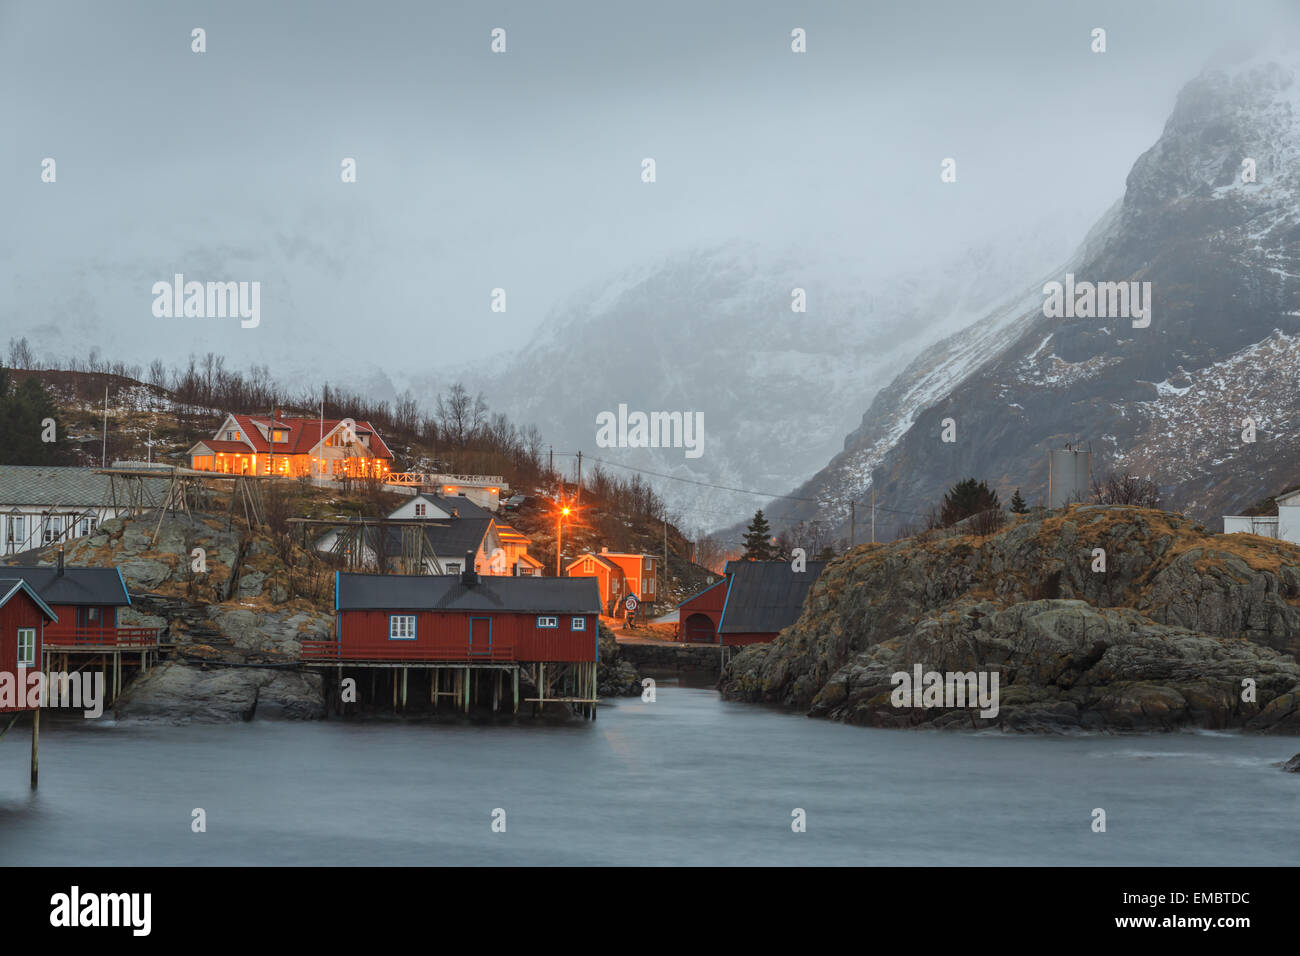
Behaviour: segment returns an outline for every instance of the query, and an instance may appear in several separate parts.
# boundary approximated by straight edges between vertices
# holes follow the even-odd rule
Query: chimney
[[[465,556],[464,570],[462,572],[462,585],[469,587],[475,586],[478,582],[478,575],[474,565],[475,553],[472,551],[468,551]]]
[[[58,547],[57,560],[57,576],[62,576],[64,572],[64,548],[61,542]]]

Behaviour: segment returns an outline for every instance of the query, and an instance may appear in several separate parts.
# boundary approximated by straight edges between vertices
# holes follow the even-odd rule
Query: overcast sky
[[[385,361],[406,369],[485,358],[536,327],[556,300],[614,270],[680,250],[739,237],[860,258],[878,268],[916,264],[1051,221],[1074,233],[1119,198],[1133,160],[1157,138],[1179,88],[1225,45],[1295,28],[1295,0],[1041,0],[767,3],[752,0],[560,3],[86,2],[0,0],[0,346],[14,332],[30,334],[39,352],[98,346],[133,363],[210,349],[291,370],[288,353],[342,369],[362,344],[394,342],[428,331],[430,349],[394,349]],[[151,316],[151,285],[179,271],[191,278],[262,281],[262,325],[249,331],[232,322],[169,322]],[[492,317],[488,293],[507,288],[508,313]],[[340,183],[341,158],[357,159],[358,183]],[[958,162],[957,184],[938,181],[944,156]],[[790,30],[806,29],[808,53],[790,53]],[[488,49],[493,27],[507,30],[507,54]],[[1107,29],[1107,53],[1090,52],[1092,28]],[[642,157],[656,159],[658,182],[640,182]],[[39,181],[44,157],[57,161],[57,183]],[[193,27],[207,32],[207,53],[190,52]]]

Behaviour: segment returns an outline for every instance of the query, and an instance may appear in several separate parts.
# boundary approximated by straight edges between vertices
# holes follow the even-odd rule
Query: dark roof
[[[450,515],[455,511],[456,519],[487,518],[491,517],[490,511],[474,503],[466,497],[458,495],[450,496],[426,492],[422,492],[415,497],[421,498],[435,505]]]
[[[800,615],[806,596],[827,563],[823,561],[808,561],[804,572],[793,572],[789,561],[752,561],[737,560],[728,562],[725,570],[730,576],[730,584],[718,633],[776,633],[794,623]]]
[[[524,576],[481,576],[473,587],[462,584],[462,575],[386,575],[339,573],[336,598],[338,610],[402,610],[505,611],[509,612],[595,614],[601,610],[598,583],[592,578],[548,578]]]
[[[48,605],[66,605],[125,606],[131,603],[123,580],[117,568],[65,567],[62,576],[54,566],[0,566],[0,575],[22,577]]]
[[[0,577],[0,608],[4,607],[13,596],[20,592],[26,593],[48,619],[57,623],[57,616],[53,611],[22,578],[8,578]]]
[[[69,509],[89,508],[106,504],[109,499],[110,476],[96,473],[95,469],[83,467],[7,465],[0,468],[0,505],[7,507],[19,505],[57,507]],[[143,478],[142,482],[149,503],[155,505],[160,502],[168,486],[170,474],[155,478]]]
[[[461,518],[440,520],[435,524],[427,524],[424,528],[426,547],[435,555],[452,558],[461,557],[469,552],[477,552],[492,523],[492,518]],[[383,553],[386,558],[403,554],[403,523],[399,518],[394,525],[386,525],[382,528],[384,545]],[[410,524],[417,527],[424,519],[411,519]]]

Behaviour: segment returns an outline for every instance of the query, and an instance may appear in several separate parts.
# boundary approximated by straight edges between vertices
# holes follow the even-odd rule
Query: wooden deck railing
[[[491,661],[514,661],[514,646],[495,643],[487,647],[472,647],[467,644],[416,647],[406,646],[352,647],[344,648],[336,641],[302,641],[301,646],[301,659],[305,661],[381,661],[437,663],[486,660]]]
[[[147,649],[159,647],[160,629],[151,627],[95,627],[59,624],[52,624],[45,628],[43,634],[43,646],[47,649],[74,648],[78,649],[97,648],[116,648]]]

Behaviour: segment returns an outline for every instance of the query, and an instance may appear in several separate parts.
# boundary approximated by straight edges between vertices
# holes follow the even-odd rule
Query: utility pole
[[[553,456],[553,445],[548,445],[548,476],[554,475]]]
[[[663,524],[664,537],[663,541],[664,551],[663,569],[661,587],[662,588],[655,598],[659,598],[666,594],[666,588],[668,577],[668,546],[667,523],[665,518]]]
[[[580,450],[577,454],[577,484],[578,488],[577,492],[579,499],[581,495],[582,483],[582,453]]]
[[[856,511],[856,506],[855,502],[851,500],[850,504],[851,508],[850,533],[850,550],[855,546],[855,533]]]
[[[108,387],[106,384],[105,391],[104,409],[103,420],[103,436],[101,462],[101,467],[106,469],[106,440],[107,422],[108,400]]]
[[[876,493],[873,485],[872,492],[871,530],[872,538],[872,543],[876,543],[875,530],[875,514],[876,508],[875,503]]]

